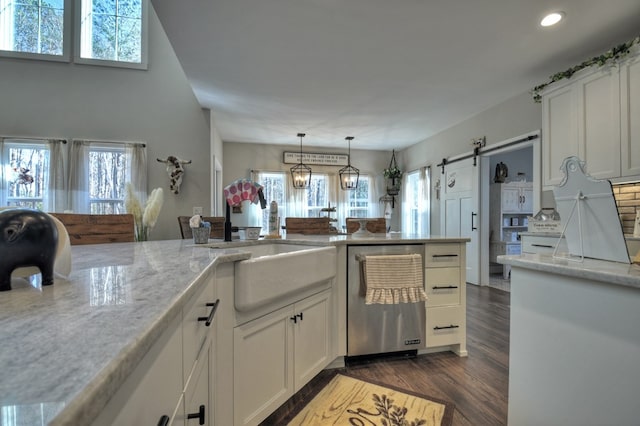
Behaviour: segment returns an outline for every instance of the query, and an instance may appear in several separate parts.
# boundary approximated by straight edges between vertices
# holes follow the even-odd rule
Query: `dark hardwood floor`
[[[480,425],[507,425],[510,293],[490,287],[480,287],[467,284],[467,343],[468,357],[461,358],[450,352],[421,355],[416,357],[395,357],[371,359],[350,364],[343,369],[327,370],[322,372],[260,425],[284,425],[291,414],[304,405],[338,372],[346,372],[355,377],[372,380],[455,403],[453,426]]]

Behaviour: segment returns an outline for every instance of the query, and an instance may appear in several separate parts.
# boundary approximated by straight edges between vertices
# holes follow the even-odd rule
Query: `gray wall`
[[[3,100],[0,104],[0,136],[77,138],[122,141],[141,141],[147,143],[149,190],[162,186],[165,190],[164,204],[157,224],[151,235],[151,239],[165,239],[180,238],[176,216],[191,215],[192,206],[201,206],[208,212],[211,198],[210,181],[210,119],[208,111],[201,109],[190,87],[155,13],[151,7],[149,17],[149,67],[147,71],[53,62],[0,58],[0,91]],[[157,162],[155,158],[166,158],[170,154],[194,161],[185,167],[186,171],[180,195],[169,194],[165,165]]]
[[[471,143],[473,139],[486,136],[487,147],[506,140],[538,130],[542,125],[541,105],[534,102],[530,94],[526,92],[486,110],[454,126],[402,151],[398,157],[398,161],[404,170],[415,170],[422,166],[431,166],[432,179],[431,196],[431,231],[432,235],[440,235],[440,201],[436,200],[434,186],[436,181],[440,176],[440,169],[436,165],[446,158],[472,151],[473,147]]]

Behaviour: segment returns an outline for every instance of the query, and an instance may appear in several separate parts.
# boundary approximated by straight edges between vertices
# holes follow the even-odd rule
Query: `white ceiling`
[[[212,110],[220,135],[224,141],[299,145],[298,132],[306,132],[304,146],[345,147],[345,136],[354,136],[353,149],[398,149],[417,143],[515,95],[521,94],[546,81],[551,74],[564,70],[640,34],[640,0],[183,0],[151,0],[201,105]],[[537,24],[545,12],[563,10],[567,18],[555,28],[544,29]]]

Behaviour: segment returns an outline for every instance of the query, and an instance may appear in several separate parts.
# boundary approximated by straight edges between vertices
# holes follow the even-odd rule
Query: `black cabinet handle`
[[[431,256],[434,258],[452,257],[458,257],[458,255],[456,254],[435,254]]]
[[[554,247],[550,245],[536,244],[530,244],[534,247],[552,248]]]
[[[452,325],[446,326],[435,326],[434,329],[435,330],[451,329],[456,328],[460,328],[458,327],[460,326],[451,324]]]
[[[199,411],[196,413],[192,413],[187,415],[187,419],[195,419],[195,418],[199,419],[199,425],[204,425],[205,423],[205,408],[204,404],[199,406]]]
[[[297,315],[302,322],[303,318],[303,314],[302,312]]]
[[[450,285],[448,286],[433,286],[432,288],[433,290],[448,289],[456,289],[459,287],[457,286]]]
[[[293,315],[295,316],[290,317],[290,321],[291,320],[295,323],[297,323],[298,316],[297,315]]]
[[[159,420],[157,424],[157,426],[166,426],[169,424],[170,418],[169,416],[165,415],[163,415]]]
[[[197,321],[205,321],[205,326],[209,327],[211,325],[220,301],[218,298],[215,303],[207,303],[206,306],[211,307],[212,307],[211,311],[207,317],[198,317]]]
[[[474,219],[477,215],[477,213],[472,212],[471,215],[471,231],[479,229],[475,226],[474,225]]]

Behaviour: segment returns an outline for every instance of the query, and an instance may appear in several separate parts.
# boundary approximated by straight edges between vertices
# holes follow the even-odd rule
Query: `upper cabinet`
[[[636,175],[640,175],[640,56],[637,52],[631,57],[626,59],[617,66],[594,67],[580,71],[570,79],[549,86],[542,94],[543,122],[543,186],[558,185],[563,177],[560,167],[566,157],[575,155],[586,162],[586,169],[591,176],[601,179],[610,179]]]

